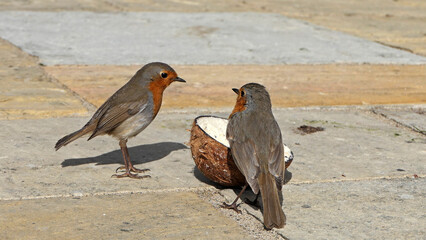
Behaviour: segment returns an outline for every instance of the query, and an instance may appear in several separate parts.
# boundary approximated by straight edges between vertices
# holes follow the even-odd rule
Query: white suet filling
[[[227,119],[220,118],[218,117],[209,116],[205,117],[201,117],[197,119],[197,125],[206,133],[215,140],[219,142],[227,147],[229,147],[229,142],[226,138],[226,132],[228,121]],[[284,144],[284,158],[286,162],[294,160],[293,159],[293,155],[291,150]]]
[[[217,117],[201,117],[197,119],[197,125],[205,132],[211,137],[215,140],[219,142],[227,147],[229,147],[229,143],[227,139],[226,138],[226,132],[228,121],[229,120]]]

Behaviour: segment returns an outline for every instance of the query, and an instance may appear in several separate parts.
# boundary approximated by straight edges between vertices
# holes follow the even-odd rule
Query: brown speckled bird
[[[186,80],[179,78],[173,68],[164,63],[154,62],[144,66],[122,87],[109,98],[95,113],[89,121],[83,128],[60,139],[55,146],[56,150],[85,135],[90,134],[89,140],[97,136],[108,134],[118,139],[124,159],[124,167],[120,167],[115,171],[125,169],[125,173],[120,175],[116,174],[111,176],[120,178],[124,177],[137,178],[149,177],[149,175],[140,176],[130,172],[141,173],[150,169],[137,169],[132,165],[126,144],[128,139],[135,136],[145,129],[153,120],[159,111],[162,103],[163,92],[173,81],[184,82]]]
[[[263,210],[264,226],[268,229],[285,227],[286,218],[281,206],[279,196],[279,192],[282,188],[285,171],[284,152],[281,132],[279,126],[274,117],[271,108],[271,103],[269,95],[264,86],[256,83],[250,83],[243,86],[239,89],[233,89],[234,92],[238,94],[236,104],[229,118],[227,129],[227,138],[229,141],[232,155],[237,166],[245,177],[247,183],[242,190],[233,203],[229,205],[224,203],[224,207],[234,209],[238,212],[236,202],[249,184],[255,194],[261,193],[263,205]]]

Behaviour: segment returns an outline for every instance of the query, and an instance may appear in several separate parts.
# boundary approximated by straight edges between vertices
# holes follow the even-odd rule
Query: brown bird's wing
[[[88,140],[89,140],[96,136],[110,132],[120,125],[125,120],[146,108],[148,104],[148,95],[146,89],[132,88],[126,87],[126,85],[120,89],[103,104],[97,111],[89,122],[88,124],[96,124],[96,127],[92,134]],[[124,97],[124,92],[126,93]]]
[[[275,120],[271,127],[271,141],[270,152],[268,160],[268,168],[270,173],[276,178],[277,187],[280,191],[284,182],[285,167],[284,154],[284,149],[282,141],[282,137],[280,129],[276,121]]]
[[[250,118],[243,117],[239,114],[235,114],[228,122],[227,133],[227,137],[230,143],[231,152],[233,156],[234,161],[241,172],[242,172],[253,191],[256,193],[258,192],[258,185],[257,178],[260,172],[259,157],[266,158],[268,159],[267,168],[271,174],[275,177],[278,189],[281,189],[283,184],[285,171],[284,152],[281,133],[278,123],[274,120],[265,124],[259,124],[262,119],[255,119],[260,115],[254,115]],[[251,133],[243,130],[251,129]],[[251,119],[251,121],[246,121],[246,119]]]
[[[238,120],[239,116],[235,116],[228,121],[227,132],[227,138],[230,144],[231,152],[235,163],[239,169],[245,177],[247,182],[250,186],[252,188],[253,192],[257,194],[259,190],[257,179],[260,169],[258,161],[256,157],[256,151],[254,142],[245,135],[244,130],[243,124]]]
[[[96,136],[108,133],[113,130],[117,127],[123,122],[130,117],[143,110],[147,105],[147,103],[133,102],[125,103],[115,106],[108,108],[100,118],[97,124],[97,126],[93,133],[88,140]]]

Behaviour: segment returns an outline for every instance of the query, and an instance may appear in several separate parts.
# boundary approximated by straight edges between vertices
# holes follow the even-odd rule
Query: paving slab
[[[10,43],[0,38],[0,82],[1,86],[0,91],[0,119],[44,118],[48,117],[71,116],[85,116],[88,112],[82,101],[69,90],[65,88],[59,83],[49,78],[40,65],[37,58],[26,53]]]
[[[187,84],[173,84],[166,90],[163,101],[163,109],[227,107],[232,106],[235,100],[235,95],[229,94],[232,88],[238,88],[247,82],[257,82],[265,85],[272,97],[273,105],[277,107],[284,107],[330,105],[392,104],[411,103],[426,103],[426,65],[364,65],[328,64],[326,65],[239,65],[171,65],[181,77],[187,80]],[[92,104],[99,106],[118,89],[127,82],[140,67],[140,65],[120,66],[109,65],[105,66],[97,65],[84,66],[80,65],[61,65],[59,66],[47,66],[43,69],[53,78],[58,80]]]
[[[372,109],[375,113],[379,114],[395,122],[412,129],[426,136],[426,120],[425,116],[426,112],[422,105],[418,106],[414,106],[410,108],[403,107],[399,108],[382,106],[376,107]]]
[[[101,1],[79,0],[72,1],[62,0],[38,0],[34,1],[20,0],[5,0],[0,2],[0,8],[2,11],[7,10],[12,10],[35,11],[66,11],[70,10],[91,11],[118,11],[121,10],[117,8],[112,4],[107,1]]]
[[[365,181],[343,181],[322,183],[304,184],[289,183],[283,187],[283,208],[287,217],[287,224],[284,229],[273,230],[286,239],[424,239],[426,232],[424,228],[426,221],[426,216],[422,210],[426,202],[426,179],[409,177],[400,179],[381,179]],[[243,203],[239,206],[244,215],[250,215],[258,219],[258,227],[262,225],[263,219],[261,211],[257,207]],[[235,192],[229,189],[220,191],[224,197],[217,195],[211,197],[211,203],[218,207],[224,199],[229,202],[235,198]],[[238,222],[238,214],[228,209],[227,214]],[[254,199],[254,194],[249,191],[243,198]]]
[[[426,58],[421,56],[342,33],[333,31],[298,20],[285,17],[279,14],[259,13],[194,13],[148,12],[103,13],[83,12],[57,12],[1,11],[0,16],[0,37],[8,40],[29,53],[40,57],[40,61],[45,65],[66,64],[118,64],[123,65],[162,61],[172,64],[280,64],[359,63],[392,64],[426,64]]]
[[[84,197],[40,199],[20,201],[0,201],[0,239],[6,239],[136,239],[253,239],[235,222],[218,212],[208,203],[198,198],[195,193],[187,192],[173,193],[130,194]]]
[[[159,2],[154,2],[150,0],[125,0],[103,1],[79,0],[70,2],[66,0],[40,0],[36,1],[16,0],[6,0],[0,2],[0,10],[52,11],[82,11],[105,12],[144,11],[159,12],[254,12],[277,13],[290,17],[303,20],[335,30],[344,32],[394,47],[426,56],[426,36],[422,29],[426,29],[426,2],[416,0],[392,1],[384,0],[373,0],[366,3],[362,1],[352,0],[345,1],[333,0],[323,0],[319,5],[317,0],[266,0],[262,1],[250,0],[235,1],[231,2],[224,0],[213,1],[205,0],[167,0]]]
[[[286,16],[306,21],[332,29],[374,41],[385,45],[426,56],[426,34],[420,29],[426,29],[426,2],[414,0],[395,1],[379,0],[374,0],[366,2],[354,0],[345,1],[333,0],[323,0],[320,5],[316,0],[301,0],[275,1],[271,0],[266,7],[271,13],[277,11]],[[254,6],[256,1],[250,1]]]
[[[116,140],[110,137],[98,137],[88,142],[84,139],[80,139],[55,152],[53,146],[58,139],[84,125],[88,118],[71,118],[31,120],[0,121],[0,138],[3,143],[0,147],[0,179],[3,183],[0,187],[0,199],[7,200],[61,196],[86,195],[109,193],[143,192],[162,189],[166,190],[200,188],[215,186],[196,169],[190,153],[190,149],[185,145],[189,140],[189,130],[195,117],[212,112],[186,111],[179,112],[161,111],[154,122],[142,133],[128,143],[131,158],[138,168],[150,168],[151,178],[141,180],[109,178],[117,168],[124,163]],[[424,176],[426,163],[425,137],[408,129],[395,126],[368,111],[351,108],[336,109],[332,108],[295,108],[291,109],[275,109],[274,113],[283,133],[284,140],[294,152],[295,158],[290,170],[293,177],[291,182],[298,183],[377,178],[385,176],[394,177],[413,175]],[[296,129],[302,125],[307,125],[326,128],[324,131],[303,135]],[[225,117],[231,112],[231,108],[212,114]]]

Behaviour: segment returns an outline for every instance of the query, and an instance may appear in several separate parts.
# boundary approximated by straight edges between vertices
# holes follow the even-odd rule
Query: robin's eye
[[[162,78],[167,78],[168,74],[164,72],[162,72],[161,75]]]
[[[241,91],[241,97],[244,97],[245,93],[244,91]]]

